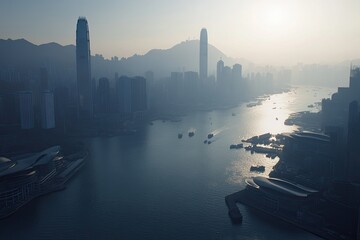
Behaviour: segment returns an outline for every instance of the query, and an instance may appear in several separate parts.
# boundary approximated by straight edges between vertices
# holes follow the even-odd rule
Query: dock
[[[242,223],[242,215],[236,204],[238,202],[239,196],[240,194],[241,196],[241,191],[229,195],[225,197],[225,201],[228,208],[228,213],[230,218],[234,224],[238,224]]]
[[[242,190],[234,193],[225,197],[225,201],[227,206],[229,210],[229,216],[233,223],[241,223],[242,219],[242,216],[236,204],[236,203],[240,203],[250,207],[256,210],[267,214],[281,220],[291,224],[304,230],[312,233],[323,238],[331,240],[344,239],[350,239],[346,237],[341,238],[338,234],[334,234],[334,232],[325,230],[326,229],[313,226],[297,220],[292,217],[285,214],[280,211],[275,211],[271,210],[259,205],[248,197],[246,190]]]

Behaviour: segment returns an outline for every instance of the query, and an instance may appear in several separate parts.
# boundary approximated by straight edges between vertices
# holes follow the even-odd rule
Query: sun
[[[276,37],[274,38],[280,37],[286,35],[290,32],[292,24],[292,17],[286,6],[278,4],[279,5],[272,5],[268,4],[260,8],[258,13],[260,29],[259,30],[264,32],[270,37]]]
[[[282,27],[285,25],[287,18],[285,11],[282,8],[278,7],[273,7],[268,9],[267,9],[265,13],[264,12],[265,16],[264,17],[265,23],[268,27],[277,28]]]

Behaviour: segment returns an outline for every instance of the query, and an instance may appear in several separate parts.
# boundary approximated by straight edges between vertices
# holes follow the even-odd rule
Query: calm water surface
[[[313,87],[294,88],[291,92],[269,96],[260,106],[247,108],[245,104],[233,109],[191,113],[180,122],[169,122],[155,121],[153,126],[147,126],[138,134],[131,136],[86,139],[86,144],[90,150],[90,155],[84,167],[68,184],[66,190],[48,195],[35,200],[10,217],[0,222],[0,239],[181,239],[318,239],[316,236],[241,205],[239,207],[244,216],[242,225],[232,225],[227,213],[224,196],[244,188],[244,179],[257,174],[249,172],[250,165],[259,164],[266,166],[264,175],[268,175],[272,167],[279,159],[273,160],[259,154],[251,154],[242,150],[229,150],[229,144],[238,143],[243,139],[268,132],[277,133],[296,130],[296,127],[286,126],[282,123],[292,112],[316,109],[307,109],[308,105],[330,96],[335,90]],[[210,145],[202,143],[210,132],[215,134]],[[195,131],[195,136],[190,138],[186,135],[189,130]],[[179,132],[185,133],[182,139],[176,138]]]

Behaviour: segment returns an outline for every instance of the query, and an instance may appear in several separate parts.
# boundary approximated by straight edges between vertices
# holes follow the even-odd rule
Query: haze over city
[[[64,45],[75,44],[74,23],[78,16],[86,16],[90,24],[92,54],[102,54],[106,59],[114,56],[127,57],[137,54],[144,54],[152,49],[167,49],[182,41],[190,39],[199,39],[198,30],[205,26],[209,32],[209,43],[222,50],[227,56],[235,58],[244,58],[257,64],[268,65],[293,65],[299,63],[334,63],[356,59],[360,54],[359,44],[360,40],[360,17],[358,13],[360,8],[360,2],[356,0],[292,0],[274,0],[270,1],[256,0],[247,0],[243,1],[233,0],[222,2],[213,0],[205,1],[198,0],[170,1],[157,0],[149,2],[145,0],[123,1],[108,0],[99,2],[94,0],[35,1],[5,0],[0,2],[0,20],[1,38],[5,39],[10,38],[14,39],[23,38],[36,44],[41,44],[49,42],[56,42]]]
[[[360,28],[360,0],[267,0],[189,1],[142,0],[126,1],[45,0],[31,1],[5,0],[0,3],[0,239],[78,239],[171,240],[234,239],[354,240],[360,238]]]

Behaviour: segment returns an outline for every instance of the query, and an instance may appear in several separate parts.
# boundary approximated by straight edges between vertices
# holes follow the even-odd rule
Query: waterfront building
[[[171,75],[170,80],[168,85],[168,89],[169,95],[168,94],[169,99],[168,99],[171,104],[177,105],[181,104],[184,97],[184,74],[181,72],[171,72]]]
[[[131,79],[131,111],[136,118],[141,117],[143,117],[144,114],[147,110],[147,105],[146,84],[146,79],[143,77],[138,76]]]
[[[220,59],[217,63],[217,77],[216,79],[219,84],[223,79],[224,66],[224,62],[221,60]]]
[[[55,116],[56,128],[61,128],[64,132],[66,129],[67,124],[71,118],[70,109],[70,101],[69,90],[67,87],[63,87],[59,86],[60,87],[55,88],[54,93]]]
[[[193,105],[196,103],[196,99],[199,88],[199,76],[197,72],[193,71],[186,71],[188,72],[184,72],[184,94],[183,99],[184,97],[184,102],[188,105]]]
[[[33,93],[30,91],[20,91],[22,92],[18,92],[19,99],[20,117],[20,121],[21,129],[30,129],[34,128],[34,114],[33,97]]]
[[[285,142],[283,150],[281,163],[285,163],[286,167],[282,169],[280,175],[298,182],[300,182],[305,185],[318,188],[322,188],[328,185],[334,177],[335,173],[335,154],[333,146],[328,135],[317,133],[303,131],[305,132],[298,132],[287,134],[283,134],[285,138]],[[315,181],[310,179],[316,179]]]
[[[242,77],[242,66],[239,64],[234,64],[232,70],[232,75],[233,81],[237,82],[241,81]]]
[[[91,119],[93,116],[93,86],[91,78],[90,43],[88,23],[85,17],[80,17],[77,22],[76,37],[76,55],[77,77],[78,101],[78,113],[80,119]]]
[[[49,89],[49,76],[47,68],[40,68],[40,84],[39,82],[40,91]]]
[[[350,76],[349,87],[351,89],[351,93],[353,100],[355,100],[360,101],[360,67],[358,66],[351,66]]]
[[[66,159],[61,154],[59,146],[54,146],[38,153],[21,155],[10,159],[5,157],[0,157],[0,218],[4,218],[13,213],[22,206],[38,196],[54,191],[59,190],[64,188],[64,184],[82,165],[86,155],[80,154],[73,158]]]
[[[131,97],[132,92],[132,88],[131,83],[132,79],[126,76],[122,76],[116,80],[116,102],[118,113],[123,117],[129,117],[130,114],[131,116],[132,102],[132,95]]]
[[[321,193],[314,189],[280,179],[275,178],[255,177],[254,178],[245,180],[247,185],[243,195],[240,196],[240,202],[262,211],[273,216],[286,221],[318,235],[326,239],[352,239],[356,236],[357,220],[358,198],[354,201],[351,197],[358,196],[359,190],[346,183],[336,184],[332,186],[334,191],[329,191]],[[344,198],[344,192],[348,193],[348,198]],[[350,200],[352,204],[348,201],[346,199]]]
[[[348,129],[347,145],[348,159],[347,167],[348,181],[353,182],[360,183],[360,173],[359,175],[360,169],[360,148],[359,150],[360,142],[360,120],[359,105],[357,101],[352,101],[349,105]]]
[[[116,102],[118,111],[117,111],[122,119],[129,119],[133,117],[138,118],[142,118],[147,110],[147,97],[146,78],[138,76],[132,78],[125,76],[121,76],[116,83]]]
[[[97,112],[103,114],[109,113],[110,111],[110,83],[108,78],[107,78],[104,77],[99,79],[99,82],[97,90]]]
[[[0,93],[0,134],[2,133],[15,131],[16,128],[18,128],[19,118],[19,105],[17,101],[18,95],[13,92],[8,92],[10,93]]]
[[[204,81],[206,81],[208,74],[208,40],[207,31],[204,27],[201,31],[200,36],[200,52],[199,71],[199,76],[202,83],[204,83]]]
[[[44,191],[49,187],[48,182],[54,177],[56,170],[54,161],[58,160],[57,155],[59,154],[60,148],[58,146],[47,149],[40,153],[22,157],[11,159],[3,157],[0,158],[0,218],[8,215],[17,210],[16,209],[37,196],[43,191]]]
[[[314,206],[319,195],[318,191],[298,184],[294,184],[288,181],[282,179],[261,177],[260,176],[245,180],[246,184],[245,196],[243,199],[244,203],[256,208],[284,219],[293,219],[304,222],[315,222],[320,225],[322,224],[323,220],[321,216],[307,212],[306,209]]]
[[[41,93],[41,127],[44,129],[50,129],[55,128],[55,119],[54,100],[54,93],[48,90]]]
[[[154,109],[155,106],[154,101],[155,97],[156,97],[154,93],[155,89],[155,76],[153,71],[146,71],[144,75],[144,76],[146,80],[146,86],[147,90],[146,92],[148,109]]]
[[[344,134],[340,137],[342,137],[343,144],[346,144],[347,127],[348,119],[347,120],[348,115],[349,105],[351,101],[356,101],[360,102],[360,67],[356,66],[351,66],[350,72],[349,87],[339,87],[337,92],[332,95],[330,99],[322,99],[322,128],[327,132],[327,128],[336,126],[344,128]]]

